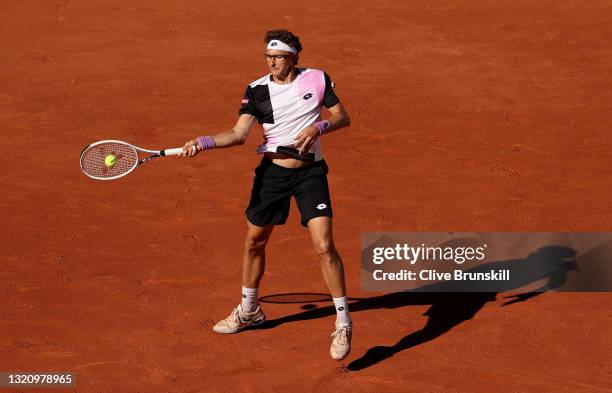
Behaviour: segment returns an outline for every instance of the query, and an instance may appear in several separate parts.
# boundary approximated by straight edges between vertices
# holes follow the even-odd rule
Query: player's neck
[[[297,71],[295,67],[292,67],[288,72],[286,75],[282,75],[282,74],[277,77],[273,75],[273,81],[278,84],[288,84],[294,81],[297,76]]]

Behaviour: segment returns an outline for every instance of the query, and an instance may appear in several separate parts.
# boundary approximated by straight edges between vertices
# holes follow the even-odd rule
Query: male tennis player
[[[248,85],[240,107],[238,121],[232,129],[212,136],[202,136],[185,143],[183,155],[191,157],[200,151],[243,144],[256,120],[263,126],[265,141],[257,150],[263,155],[261,163],[256,169],[250,202],[246,210],[247,228],[243,261],[242,300],[229,316],[215,325],[213,330],[218,333],[235,333],[247,327],[261,324],[266,319],[258,300],[258,288],[265,269],[265,247],[275,225],[283,225],[288,217],[291,196],[295,197],[301,216],[301,224],[309,229],[315,250],[320,258],[324,280],[333,298],[337,315],[330,352],[333,359],[342,360],[350,353],[352,326],[347,303],[343,265],[332,239],[332,210],[327,179],[328,168],[322,156],[320,136],[350,125],[350,119],[335,93],[329,76],[320,70],[296,67],[302,47],[298,37],[286,30],[275,30],[267,32],[265,39],[266,46],[265,56],[270,73]],[[323,105],[329,110],[329,117],[324,120],[320,117]]]

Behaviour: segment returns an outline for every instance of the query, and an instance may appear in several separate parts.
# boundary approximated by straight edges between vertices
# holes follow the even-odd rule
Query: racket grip
[[[168,156],[173,156],[177,155],[182,154],[183,150],[182,148],[174,148],[170,149],[166,149],[163,151],[163,155]]]

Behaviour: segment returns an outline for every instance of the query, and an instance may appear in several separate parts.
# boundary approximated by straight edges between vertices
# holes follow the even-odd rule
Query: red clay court
[[[81,392],[507,392],[612,392],[612,296],[608,293],[547,293],[503,307],[509,294],[459,296],[368,293],[360,292],[360,236],[367,231],[610,231],[612,222],[611,137],[612,103],[610,1],[361,1],[311,2],[103,1],[3,1],[0,13],[0,128],[2,135],[2,215],[0,271],[0,371],[74,371],[77,388],[53,390]],[[239,301],[244,215],[262,134],[258,128],[243,146],[200,154],[194,159],[160,159],[115,182],[95,182],[82,175],[77,160],[84,145],[100,139],[122,139],[146,148],[175,147],[198,135],[222,131],[234,125],[245,85],[268,72],[263,58],[265,30],[285,27],[299,35],[304,46],[299,65],[326,70],[336,84],[336,91],[351,117],[352,127],[324,137],[324,155],[329,164],[336,243],[345,263],[349,293],[355,327],[352,354],[342,363],[331,361],[328,352],[334,315],[327,302],[305,311],[299,303],[263,303],[270,324],[232,336],[217,336],[210,328]],[[275,229],[267,251],[268,263],[260,295],[326,292],[308,232],[300,226],[294,204],[288,224]],[[374,363],[368,352],[383,355]],[[49,390],[23,387],[24,392]]]

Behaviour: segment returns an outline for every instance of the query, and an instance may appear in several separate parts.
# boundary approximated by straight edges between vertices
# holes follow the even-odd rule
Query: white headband
[[[267,49],[278,50],[289,51],[287,52],[297,53],[296,49],[290,46],[279,40],[271,40],[268,44]]]

